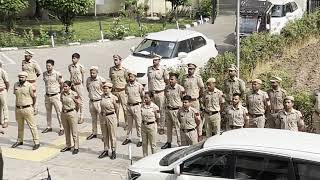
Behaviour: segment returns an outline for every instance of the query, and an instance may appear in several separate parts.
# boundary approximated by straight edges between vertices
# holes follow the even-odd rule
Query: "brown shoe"
[[[57,134],[60,136],[64,135],[64,129],[60,129],[59,133]]]
[[[2,125],[2,128],[7,128],[8,126],[8,122],[4,122]]]
[[[79,118],[78,123],[78,124],[82,124],[84,122],[84,118]]]

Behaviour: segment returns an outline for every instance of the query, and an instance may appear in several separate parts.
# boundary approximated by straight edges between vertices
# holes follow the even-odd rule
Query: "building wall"
[[[119,0],[104,0],[104,5],[97,5],[97,14],[103,14],[114,13],[118,12],[121,8],[121,1]],[[93,8],[89,10],[89,13],[94,13],[94,6]]]

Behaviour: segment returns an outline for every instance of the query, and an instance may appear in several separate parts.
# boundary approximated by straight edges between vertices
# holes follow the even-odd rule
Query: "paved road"
[[[27,126],[25,133],[25,145],[15,149],[9,147],[15,142],[17,134],[17,125],[14,119],[14,110],[15,98],[12,93],[12,87],[9,96],[9,129],[5,129],[6,134],[0,136],[0,146],[2,147],[5,164],[5,170],[4,175],[5,179],[40,179],[46,177],[46,168],[49,167],[52,179],[111,179],[115,180],[124,178],[126,174],[126,168],[131,164],[128,160],[128,147],[120,145],[125,137],[125,132],[120,126],[117,130],[117,148],[118,158],[112,162],[109,158],[101,159],[96,158],[102,151],[103,145],[100,139],[96,139],[89,141],[84,139],[90,134],[91,128],[90,117],[87,105],[89,103],[85,103],[86,112],[85,117],[86,122],[79,126],[80,134],[80,152],[77,156],[70,153],[60,153],[59,151],[64,145],[64,137],[57,137],[58,127],[57,120],[53,118],[54,133],[40,134],[41,148],[36,151],[32,151],[32,142],[31,135]],[[56,60],[56,69],[62,72],[65,79],[69,78],[66,66],[71,63],[71,54],[78,51],[81,55],[80,62],[87,68],[93,65],[99,65],[101,76],[106,77],[108,69],[113,63],[111,58],[113,54],[119,54],[124,57],[130,53],[129,49],[141,41],[141,37],[129,40],[98,43],[94,43],[71,47],[61,47],[46,49],[34,49],[35,54],[34,58],[40,63],[42,69],[45,70],[45,60],[49,58]],[[223,4],[225,11],[220,10],[220,15],[217,19],[215,24],[205,24],[194,29],[203,33],[209,37],[215,39],[220,53],[229,50],[233,50],[234,15],[232,15],[233,0],[225,0]],[[23,56],[23,50],[7,52],[0,52],[0,59],[4,64],[4,68],[8,71],[11,84],[17,80],[17,74],[21,68],[21,60]],[[39,112],[37,118],[39,131],[43,130],[46,126],[44,102],[44,84],[41,78],[38,80]],[[142,149],[132,145],[134,159],[139,159],[142,155]],[[165,142],[166,136],[159,136],[158,143],[158,148]],[[138,140],[134,139],[135,143]]]

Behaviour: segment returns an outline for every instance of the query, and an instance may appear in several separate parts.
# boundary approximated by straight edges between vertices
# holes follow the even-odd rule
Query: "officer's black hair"
[[[147,95],[151,98],[155,97],[154,96],[154,94],[155,93],[151,92],[147,91],[149,92],[145,92],[145,95]]]
[[[235,96],[239,96],[241,99],[241,93],[235,93],[234,92],[233,97]]]
[[[186,101],[185,100],[189,101],[193,98],[189,95],[186,95],[182,97],[182,101]]]
[[[80,58],[80,54],[76,53],[74,53],[73,55],[72,53],[72,58],[74,58],[74,57],[78,59]]]
[[[54,62],[55,64],[54,60],[50,59],[49,58],[46,62],[46,64],[50,64],[54,66]]]
[[[170,78],[174,76],[175,77],[178,79],[179,75],[177,73],[171,72],[170,71],[169,76]]]
[[[65,83],[63,84],[67,84],[70,88],[72,85],[71,81],[67,80],[63,82]]]

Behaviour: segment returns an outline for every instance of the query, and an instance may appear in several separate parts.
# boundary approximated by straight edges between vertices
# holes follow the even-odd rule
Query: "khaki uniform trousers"
[[[47,118],[47,125],[50,129],[52,126],[52,105],[56,111],[57,117],[59,124],[60,129],[63,129],[61,119],[61,113],[62,105],[60,99],[60,94],[57,94],[57,95],[49,97],[50,96],[45,95],[45,103]]]
[[[265,126],[265,115],[264,115],[257,117],[253,118],[253,117],[249,115],[249,124],[250,128],[264,128]]]
[[[125,92],[126,91],[121,91],[119,92],[113,92],[114,95],[117,96],[118,99],[123,109],[125,124],[126,128],[128,125],[128,123],[126,118],[127,116],[127,96]],[[120,120],[119,113],[120,108],[118,108],[118,110],[116,111],[117,119],[118,124]]]
[[[73,139],[75,149],[79,149],[79,138],[77,126],[78,121],[77,118],[77,113],[75,110],[67,113],[62,112],[61,114],[61,118],[63,126],[65,131],[66,145],[67,147],[71,147],[72,146],[71,141],[71,134]]]
[[[106,115],[100,115],[101,127],[101,129],[105,129],[103,131],[104,150],[106,151],[110,149],[110,147],[112,151],[116,151],[116,132],[117,122],[117,118],[115,114],[111,114],[113,115],[104,116]]]
[[[81,101],[79,108],[80,116],[80,118],[83,118],[83,113],[84,105],[83,100],[84,102],[84,88],[82,82],[81,84],[75,85],[73,86],[75,91],[75,93],[76,91]]]
[[[221,125],[221,119],[220,112],[217,113],[212,115],[208,115],[207,113],[204,113],[205,123],[206,121],[206,136],[209,137],[213,136],[214,135],[220,135]]]
[[[142,129],[142,145],[143,155],[144,157],[148,156],[148,145],[150,145],[152,154],[156,153],[156,140],[157,128],[156,121],[155,123],[147,125],[148,124],[142,124],[141,131]]]
[[[130,139],[131,137],[133,126],[133,122],[135,122],[136,129],[137,133],[137,137],[138,136],[140,141],[142,140],[141,135],[141,124],[142,120],[141,111],[141,105],[139,104],[140,105],[132,106],[128,105],[127,108],[128,108],[127,119],[128,124],[127,137],[128,138]]]
[[[39,144],[39,137],[37,127],[34,116],[34,109],[31,107],[27,107],[29,108],[20,109],[16,108],[15,112],[16,120],[18,124],[18,137],[17,142],[23,142],[24,136],[24,123],[26,120],[26,122],[29,127],[30,128],[34,143],[37,144]]]
[[[312,123],[313,129],[314,129],[316,134],[320,134],[320,117],[318,113],[314,112],[312,116]]]
[[[158,93],[154,93],[154,98],[153,96],[154,102],[159,108],[160,112],[160,119],[159,123],[160,129],[163,129],[165,126],[165,98],[164,91]]]
[[[99,117],[99,115],[101,111],[101,109],[100,102],[102,101],[96,101],[94,102],[90,100],[89,103],[89,110],[91,115],[92,121],[92,134],[97,135],[98,131],[97,132]],[[103,129],[101,126],[101,131],[103,135]],[[101,121],[100,119],[100,123],[101,125]]]
[[[4,122],[8,122],[8,112],[7,97],[7,90],[5,89],[1,91],[0,94],[0,118],[2,125]]]
[[[266,120],[265,127],[268,128],[276,128],[276,123],[275,123],[278,113],[270,113],[272,114],[268,114],[266,118]]]
[[[172,142],[173,132],[173,130],[174,128],[177,136],[177,143],[180,147],[181,143],[180,128],[180,123],[177,116],[178,110],[166,110],[166,114],[167,128],[167,142],[170,143]]]
[[[191,103],[191,107],[195,108],[196,109],[200,112],[200,103],[198,99],[194,101],[189,102]],[[205,123],[204,122],[202,119],[203,118],[200,119],[199,130],[200,134],[202,134],[203,127]]]
[[[181,137],[181,145],[184,146],[193,145],[198,143],[198,141],[197,130],[194,130],[189,132],[185,132],[180,129]]]

